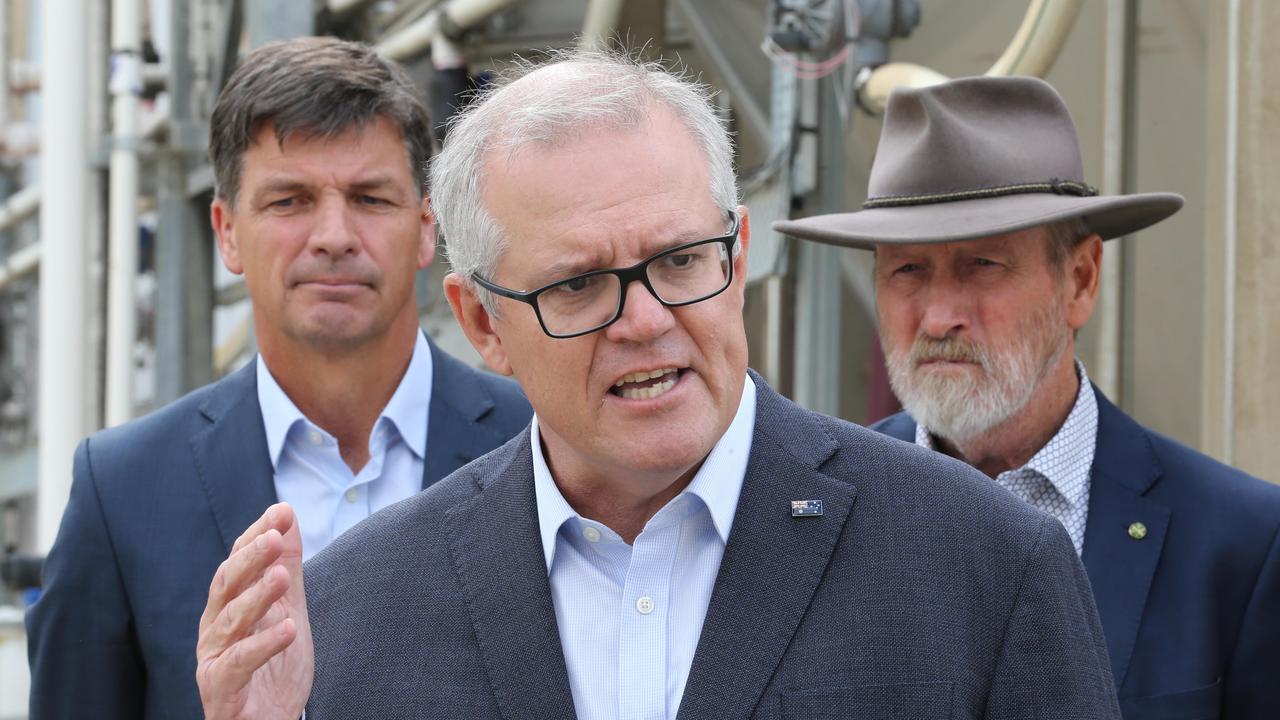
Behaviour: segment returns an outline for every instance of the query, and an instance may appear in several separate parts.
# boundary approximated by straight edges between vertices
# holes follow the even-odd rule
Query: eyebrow
[[[268,180],[255,191],[251,199],[251,204],[255,206],[259,205],[267,196],[278,194],[295,192],[306,188],[306,184],[299,181],[281,178],[281,179]]]
[[[554,263],[540,272],[542,284],[556,282],[590,272],[628,267],[636,263],[631,263],[625,266],[605,266],[597,259],[587,259],[585,260],[564,260]],[[726,228],[720,235],[707,235],[701,231],[688,230],[676,233],[668,239],[661,242],[641,245],[644,253],[641,262],[683,244],[720,238],[730,229]]]

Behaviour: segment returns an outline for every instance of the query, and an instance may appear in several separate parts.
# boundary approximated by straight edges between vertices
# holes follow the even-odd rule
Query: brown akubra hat
[[[940,243],[990,236],[1080,217],[1104,240],[1132,233],[1169,217],[1183,205],[1183,197],[1173,193],[1148,193],[1103,197],[1084,182],[1082,160],[1074,125],[1060,95],[1045,81],[1028,77],[979,77],[960,79],[925,88],[905,88],[894,91],[889,100],[868,187],[868,198],[861,211],[774,222],[774,230],[803,239],[870,250],[877,244]]]

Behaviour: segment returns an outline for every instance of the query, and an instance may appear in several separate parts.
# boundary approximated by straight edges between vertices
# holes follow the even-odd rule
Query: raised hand
[[[283,503],[272,506],[237,540],[229,558],[221,564],[212,581],[207,604],[199,626],[196,678],[207,720],[298,720],[310,693],[314,672],[314,652],[303,587],[301,538],[292,509]]]

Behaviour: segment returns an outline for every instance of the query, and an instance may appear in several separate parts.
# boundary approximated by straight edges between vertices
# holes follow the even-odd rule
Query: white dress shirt
[[[419,330],[409,365],[397,388],[374,425],[368,445],[369,461],[355,474],[342,459],[336,439],[303,415],[274,379],[260,354],[257,359],[257,389],[279,501],[288,502],[296,512],[303,541],[304,560],[311,557],[348,529],[378,510],[421,491],[431,395],[433,365],[429,346]]]
[[[754,431],[756,389],[748,376],[735,417],[687,487],[649,520],[631,546],[605,525],[578,515],[559,492],[541,450],[538,420],[534,416],[531,435],[537,511],[554,607],[578,720],[659,720],[676,717],[742,488]]]
[[[996,482],[1033,506],[1054,516],[1065,526],[1078,554],[1082,554],[1090,493],[1091,470],[1095,454],[1098,431],[1098,413],[1097,402],[1083,363],[1077,358],[1075,362],[1080,385],[1075,402],[1067,418],[1057,433],[1022,467],[998,474]],[[927,429],[917,424],[915,443],[934,450],[933,438]]]

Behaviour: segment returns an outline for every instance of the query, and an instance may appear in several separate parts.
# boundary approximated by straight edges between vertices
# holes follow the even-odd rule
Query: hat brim
[[[1047,194],[1024,194],[920,205],[875,208],[849,213],[829,214],[772,223],[774,230],[797,238],[853,248],[872,249],[881,244],[911,244],[952,242],[999,235],[1080,217],[1104,240],[1131,234],[1171,216],[1183,206],[1184,198],[1176,193],[1142,193],[1129,195],[1083,197]]]

